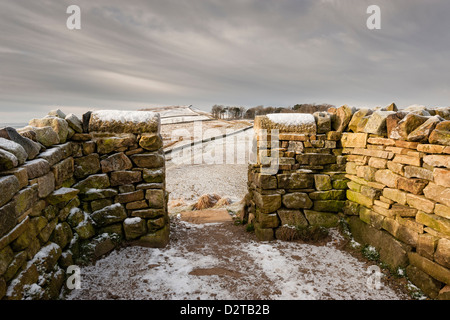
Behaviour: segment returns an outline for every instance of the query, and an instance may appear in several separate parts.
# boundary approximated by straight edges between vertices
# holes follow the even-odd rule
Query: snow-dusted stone
[[[128,111],[106,110],[92,112],[89,123],[89,132],[130,133],[138,134],[147,133],[155,133],[159,134],[160,130],[160,115],[157,113],[146,111]]]
[[[34,159],[39,154],[41,147],[39,144],[33,141],[32,140],[22,136],[18,133],[16,129],[9,127],[5,127],[7,128],[2,129],[0,135],[2,137],[15,142],[21,145],[27,153],[28,157],[27,159],[30,160]]]
[[[280,133],[299,133],[303,134],[312,135],[316,134],[317,132],[316,120],[312,114],[303,114],[290,113],[286,114],[270,114],[266,116],[257,116],[255,119],[255,130],[257,131],[261,129],[272,130],[276,130],[278,129]]]
[[[16,176],[10,175],[12,176],[1,177],[0,180],[0,207],[7,203],[10,199],[11,200],[15,193],[19,191],[20,189],[20,185],[18,180]]]
[[[54,109],[56,110],[51,110],[47,115],[51,117],[57,117],[63,119],[66,117],[65,113],[63,112],[59,109]]]
[[[364,129],[365,134],[366,133],[378,135],[382,135],[386,134],[387,130],[386,120],[389,115],[395,114],[395,112],[393,111],[376,111],[370,116]]]
[[[32,131],[35,132],[35,137],[36,141],[40,143],[46,147],[50,147],[54,145],[59,144],[60,140],[60,139],[57,133],[50,126],[42,127],[36,127],[28,126],[18,131],[19,133]]]
[[[98,226],[105,226],[124,221],[127,217],[127,214],[124,208],[121,204],[114,204],[104,208],[100,210],[96,211],[91,214],[91,217],[95,222]]]
[[[128,218],[124,221],[123,225],[126,239],[129,240],[133,240],[138,238],[146,234],[147,232],[147,225],[145,219],[139,218],[140,217],[136,217],[132,218]]]
[[[67,121],[64,120],[64,118],[54,117],[45,117],[47,118],[37,119],[32,119],[29,123],[30,126],[39,127],[45,127],[50,126],[57,133],[59,137],[60,143],[64,143],[66,142],[69,131],[68,130],[69,127]]]
[[[65,117],[65,119],[68,123],[69,127],[73,129],[76,133],[83,133],[83,125],[81,121],[75,114],[71,113]]]
[[[23,164],[26,160],[28,156],[28,155],[23,147],[19,144],[13,141],[7,139],[1,138],[0,139],[0,149],[4,149],[3,150],[13,154],[17,159],[19,165]]]
[[[402,111],[410,113],[414,113],[414,114],[422,116],[431,116],[430,110],[426,107],[422,105],[412,105],[402,110]]]
[[[54,205],[60,203],[67,202],[75,198],[80,191],[78,189],[70,188],[61,188],[53,192],[46,198],[47,202]]]

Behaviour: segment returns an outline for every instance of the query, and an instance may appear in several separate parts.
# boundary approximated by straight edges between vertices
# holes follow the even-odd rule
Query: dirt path
[[[236,226],[231,222],[220,224],[194,225],[174,219],[171,225],[171,243],[166,249],[155,249],[132,247],[125,247],[115,251],[92,266],[83,268],[81,272],[82,289],[73,291],[67,299],[90,299],[185,300],[225,300],[279,300],[347,299],[360,300],[375,299],[379,300],[408,299],[406,295],[385,284],[379,290],[366,287],[368,264],[339,249],[343,239],[336,230],[332,230],[330,237],[324,245],[317,245],[281,242],[263,243],[256,241],[254,234],[245,232],[243,226]]]

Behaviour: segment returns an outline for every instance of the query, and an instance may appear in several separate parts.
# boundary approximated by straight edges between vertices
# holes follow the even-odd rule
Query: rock
[[[390,188],[397,188],[398,180],[401,177],[390,170],[377,170],[375,174],[375,181],[383,184],[389,187]]]
[[[416,129],[408,135],[407,139],[408,141],[426,143],[428,142],[428,139],[432,131],[434,131],[436,127],[439,123],[443,121],[443,120],[440,116],[435,116],[430,118]]]
[[[0,274],[2,274],[3,275],[6,271],[9,265],[12,261],[14,258],[14,253],[12,249],[8,246],[6,246],[6,247],[0,250]]]
[[[294,173],[290,174],[283,174],[277,175],[278,184],[278,188],[283,189],[305,189],[314,188],[314,175],[305,173]]]
[[[161,209],[165,207],[166,205],[166,200],[165,193],[163,190],[159,190],[147,189],[145,197],[148,201],[149,205],[150,208],[155,209]]]
[[[159,133],[160,127],[160,115],[157,113],[145,111],[128,111],[106,110],[99,111],[95,111],[91,113],[89,124],[89,132],[130,133],[137,134],[150,133]]]
[[[74,185],[73,187],[80,190],[80,193],[85,193],[90,189],[105,189],[111,186],[110,181],[107,174],[97,174],[99,175],[94,175],[90,176]]]
[[[72,188],[60,188],[49,195],[46,199],[47,202],[53,205],[54,205],[61,203],[65,203],[73,199],[77,196],[80,191],[80,190]]]
[[[122,152],[120,153],[116,153],[101,161],[101,166],[103,174],[104,173],[112,172],[113,171],[122,171],[131,169],[133,165],[132,164],[131,160]]]
[[[115,203],[128,203],[137,201],[145,199],[144,198],[144,194],[143,190],[139,190],[137,191],[130,192],[128,193],[124,193],[118,194],[115,198]]]
[[[156,219],[165,215],[166,213],[164,209],[145,209],[141,210],[136,210],[132,211],[132,217],[138,217],[146,219]]]
[[[450,235],[450,220],[447,219],[433,214],[428,214],[424,212],[419,211],[417,214],[416,219],[417,222],[425,225],[435,230],[448,236]]]
[[[283,226],[287,225],[289,226],[293,226],[301,228],[309,226],[308,222],[303,214],[300,210],[278,210],[277,213],[281,221],[281,225]]]
[[[126,149],[136,144],[136,136],[132,134],[127,133],[123,134],[119,134],[115,136],[96,136],[94,139],[97,145],[97,152],[100,154],[108,154],[112,152],[123,151],[122,149]]]
[[[358,125],[364,117],[368,117],[369,116],[374,112],[370,109],[361,109],[354,113],[350,122],[347,128],[355,133],[360,132],[358,129]]]
[[[62,222],[57,225],[54,231],[50,240],[55,243],[57,244],[63,249],[68,245],[71,240],[72,240],[73,236],[72,230],[68,223],[64,222]]]
[[[142,173],[139,171],[115,171],[111,173],[111,176],[110,180],[111,186],[118,186],[131,184],[136,183],[142,181]]]
[[[28,126],[23,129],[24,130],[31,131],[35,133],[35,137],[36,141],[40,143],[46,147],[50,147],[54,145],[56,145],[60,143],[60,139],[57,133],[50,126],[42,127],[36,127]],[[19,132],[22,134],[22,131]]]
[[[405,112],[411,113],[422,116],[431,116],[430,112],[429,111],[425,106],[415,105],[413,105],[408,107],[403,110]]]
[[[46,150],[46,151],[40,154],[39,153],[39,158],[41,158],[49,162],[50,166],[54,166],[55,165],[61,161],[71,156],[73,152],[73,144],[70,142],[64,144],[58,145]]]
[[[33,264],[37,266],[38,270],[48,272],[54,268],[58,260],[62,253],[61,247],[55,243],[50,242],[48,245],[44,246],[32,260]]]
[[[125,210],[121,204],[115,204],[110,206],[109,206],[97,211],[93,212],[91,215],[91,217],[95,222],[98,226],[105,226],[120,222],[122,222],[127,218],[127,214]]]
[[[135,165],[141,168],[146,168],[150,169],[159,168],[163,167],[165,163],[165,159],[164,156],[158,153],[150,153],[148,154],[141,154],[133,155],[132,154],[131,159]]]
[[[257,222],[255,225],[255,234],[258,240],[261,241],[271,241],[275,239],[274,229],[270,228],[262,228]]]
[[[335,164],[336,162],[336,156],[331,154],[314,154],[310,153],[312,154],[301,154],[296,156],[296,160],[297,160],[299,164],[303,165],[318,166],[330,164]]]
[[[423,157],[423,161],[424,163],[433,167],[437,167],[450,168],[450,155],[427,155]]]
[[[327,228],[333,228],[338,226],[339,222],[339,217],[338,215],[334,213],[324,212],[320,212],[309,210],[304,210],[304,211],[306,218],[311,226],[315,226]]]
[[[412,113],[408,113],[403,119],[398,122],[397,126],[394,127],[390,133],[389,138],[399,140],[407,140],[409,134],[411,133],[423,124],[429,119]]]
[[[50,170],[50,165],[46,160],[42,159],[34,159],[36,160],[29,161],[25,163],[22,167],[26,169],[27,170],[28,178],[29,179],[31,180],[42,176],[47,174]]]
[[[61,109],[57,109],[55,110],[51,110],[47,115],[51,117],[57,117],[63,119],[67,118],[66,117],[65,113],[60,110]]]
[[[277,211],[281,206],[281,195],[276,194],[272,195],[262,195],[258,193],[256,193],[254,197],[255,204],[256,204],[258,209],[263,213],[273,213]]]
[[[18,161],[18,165],[22,165],[27,159],[28,155],[23,147],[19,144],[13,141],[7,139],[1,138],[0,139],[0,149],[1,149],[14,155]]]
[[[142,148],[148,151],[156,151],[162,148],[163,144],[161,136],[159,134],[147,133],[143,133],[141,137],[139,144]]]
[[[12,176],[0,177],[0,207],[4,205],[13,198],[14,195],[20,190],[20,186],[19,181],[16,176],[10,175]]]
[[[448,107],[440,107],[442,108],[438,108],[434,109],[434,111],[436,114],[436,115],[441,117],[446,120],[450,120],[450,108]]]
[[[89,111],[82,115],[83,131],[84,133],[88,133],[89,131],[89,124],[92,112],[93,111]]]
[[[7,136],[5,137],[6,136],[3,137],[17,143],[23,147],[26,152],[28,156],[27,160],[31,160],[35,158],[39,153],[41,148],[38,144],[31,140],[27,138],[21,136],[16,130],[16,129],[9,127],[8,127],[4,129]]]
[[[65,119],[67,122],[70,128],[71,128],[77,133],[83,133],[83,125],[81,121],[77,116],[72,113],[65,117]]]
[[[402,177],[401,176],[398,180],[398,189],[410,192],[411,193],[418,195],[423,194],[423,189],[427,186],[429,182],[428,180],[420,179],[410,179]]]
[[[37,179],[38,187],[38,192],[39,198],[44,198],[46,197],[55,190],[55,177],[53,173],[54,172],[49,172],[49,173]]]
[[[65,143],[67,139],[68,133],[68,129],[69,127],[67,121],[64,120],[64,118],[54,117],[46,117],[48,118],[36,119],[32,119],[29,123],[30,126],[39,127],[45,127],[50,126],[58,135],[59,139],[59,143]]]
[[[141,218],[137,217],[133,218],[128,218],[124,221],[123,225],[125,234],[125,238],[128,240],[133,240],[138,238],[146,234],[147,234],[147,225],[145,220]]]
[[[13,201],[3,206],[0,206],[0,238],[2,237],[10,231],[16,226],[17,219],[16,218],[15,206],[15,202]]]
[[[433,175],[435,184],[448,188],[450,188],[450,170],[445,169],[435,168],[433,171]]]
[[[317,174],[315,175],[314,176],[315,182],[315,186],[317,190],[322,191],[327,191],[332,189],[331,177],[329,175],[321,174]]]
[[[290,193],[288,194],[287,194],[282,197],[282,201],[285,207],[289,209],[309,209],[313,207],[313,203],[309,197],[306,193]]]
[[[317,129],[317,133],[320,134],[326,133],[330,131],[331,131],[331,115],[326,112],[317,112],[313,114],[313,115],[316,121]]]
[[[74,230],[78,235],[81,240],[86,240],[91,238],[95,236],[95,229],[90,219],[85,219],[85,220],[77,225],[74,229]]]
[[[4,171],[12,169],[18,166],[19,163],[17,158],[11,153],[3,150],[4,149],[0,149],[0,171]]]
[[[118,193],[116,190],[112,189],[89,189],[84,193],[80,196],[83,201],[94,201],[96,200],[115,197]]]
[[[141,237],[138,242],[139,245],[147,247],[156,248],[162,248],[166,247],[169,242],[169,225],[167,224],[163,228],[153,233],[150,233]]]
[[[397,112],[398,110],[398,108],[395,103],[392,103],[392,104],[388,106],[381,109],[379,110],[382,111],[392,111]]]
[[[70,157],[56,164],[52,167],[52,171],[54,175],[55,179],[55,186],[58,187],[62,185],[63,185],[64,181],[65,181],[73,177],[74,171],[75,171],[74,160],[72,157]]]
[[[147,221],[147,228],[149,233],[153,233],[163,228],[167,225],[167,222],[165,217],[160,217],[162,218],[155,219],[151,219]],[[275,215],[276,217],[276,214]]]
[[[447,268],[448,269],[450,269],[450,240],[448,239],[443,238],[438,241],[438,243],[434,256],[434,260],[441,265]]]
[[[441,145],[450,146],[450,121],[444,121],[438,124],[437,123],[435,130],[431,132],[430,136],[429,137],[429,143],[433,144],[437,144]]]
[[[314,201],[314,205],[313,209],[314,211],[327,212],[342,212],[343,209],[345,205],[345,201],[337,200],[317,200],[319,201]]]
[[[367,145],[368,135],[367,133],[343,133],[341,139],[342,147],[347,148],[366,148]]]
[[[439,290],[440,292],[441,283],[430,276],[418,268],[410,264],[406,269],[406,274],[409,280],[415,285],[423,291],[426,295],[432,299],[434,299],[438,296]]]
[[[409,252],[408,255],[410,263],[414,266],[423,271],[435,279],[441,282],[448,284],[450,283],[450,270],[445,268],[434,262],[425,258],[414,252]]]
[[[88,176],[98,173],[100,170],[100,162],[99,155],[97,154],[91,154],[89,155],[84,157],[76,158],[74,160],[74,177],[78,179],[82,179]]]
[[[369,118],[364,128],[364,132],[366,133],[378,135],[385,135],[387,131],[387,120],[388,116],[389,116],[396,113],[395,112],[389,111],[375,111]]]
[[[269,134],[273,130],[278,130],[279,133],[300,133],[304,135],[314,135],[317,133],[317,129],[316,122],[312,114],[306,114],[292,113],[290,114],[271,114],[264,116],[256,116],[254,124],[255,132],[259,132],[261,130],[267,130]]]
[[[336,111],[334,120],[332,124],[332,127],[334,131],[342,132],[345,131],[351,120],[354,112],[354,109],[346,105],[344,105],[337,109]]]
[[[165,179],[165,173],[164,169],[144,169],[143,172],[143,180],[147,183],[164,183]],[[274,179],[275,182],[275,188],[273,189],[276,189],[276,177],[272,177],[274,178],[272,181],[272,183]]]

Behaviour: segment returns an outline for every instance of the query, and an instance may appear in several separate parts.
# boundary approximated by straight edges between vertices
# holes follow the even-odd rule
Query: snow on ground
[[[232,230],[240,227],[225,224],[195,225],[180,221],[172,222],[171,244],[166,249],[154,249],[135,247],[122,248],[97,262],[95,266],[81,268],[81,290],[73,290],[67,298],[75,299],[188,300],[313,300],[317,299],[356,300],[387,300],[408,298],[386,286],[374,290],[367,286],[367,265],[334,246],[341,240],[337,231],[332,231],[332,240],[323,246],[306,244],[279,242],[262,243]]]

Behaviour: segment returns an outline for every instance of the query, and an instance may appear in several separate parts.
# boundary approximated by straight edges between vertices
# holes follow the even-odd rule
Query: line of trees
[[[265,107],[261,105],[248,109],[242,106],[232,106],[214,105],[211,110],[213,117],[217,119],[253,119],[257,116],[270,114],[275,113],[314,113],[319,111],[323,112],[334,106],[329,104],[298,104],[292,107]]]

